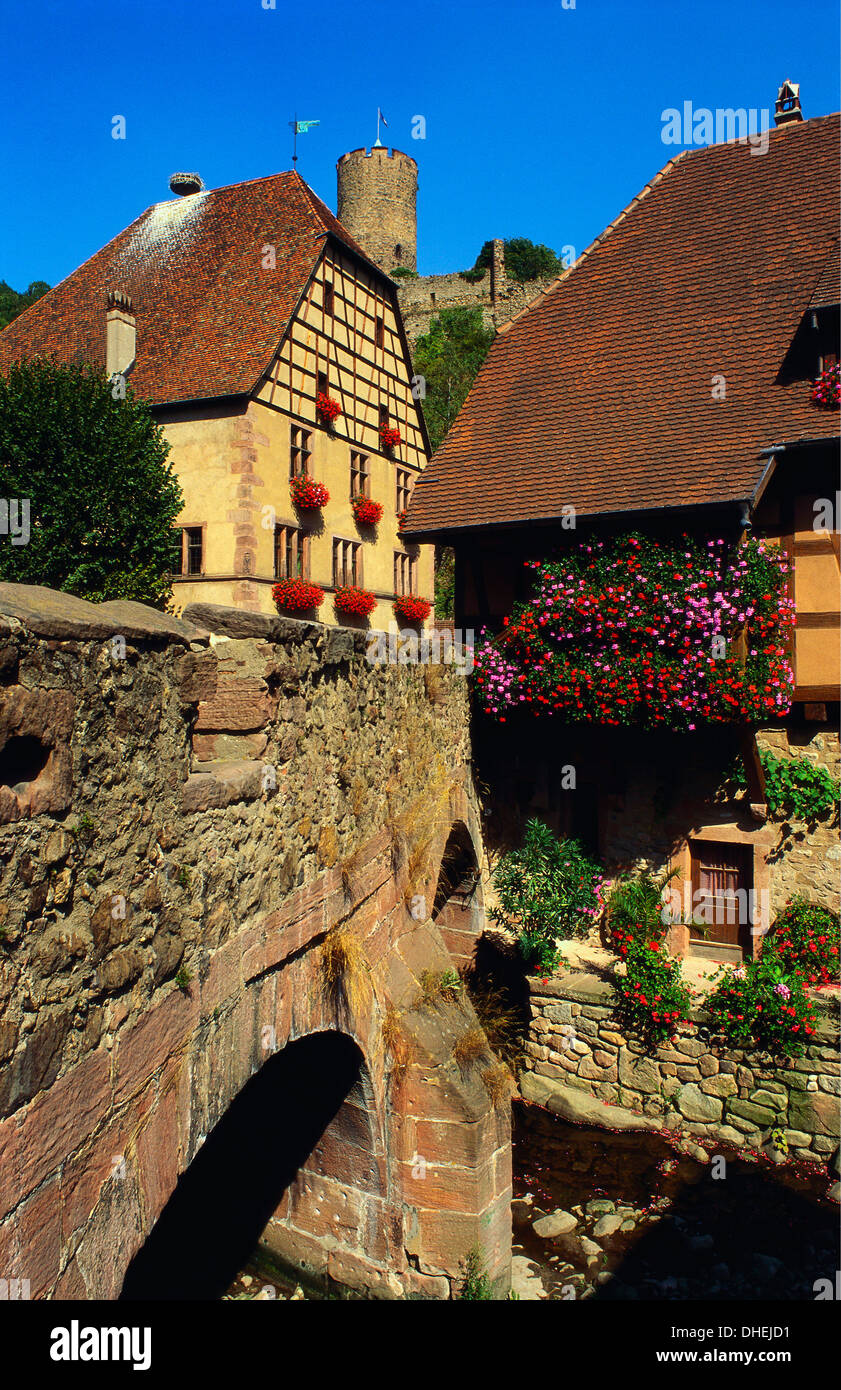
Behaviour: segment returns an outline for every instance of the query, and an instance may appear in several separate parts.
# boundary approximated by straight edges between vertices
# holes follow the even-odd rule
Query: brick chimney
[[[111,290],[107,296],[106,331],[106,370],[109,376],[126,373],[135,361],[136,349],[136,322],[130,296],[124,292]]]
[[[800,84],[785,80],[781,86],[778,93],[775,108],[775,126],[779,127],[789,123],[802,122],[803,118],[799,94]]]

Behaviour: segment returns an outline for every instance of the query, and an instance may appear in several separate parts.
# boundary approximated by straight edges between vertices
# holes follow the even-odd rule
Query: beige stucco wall
[[[419,474],[426,460],[418,406],[411,396],[411,363],[404,351],[393,294],[350,257],[327,250],[276,357],[251,400],[236,407],[236,413],[163,419],[185,501],[179,524],[204,527],[203,576],[175,581],[174,602],[178,610],[193,602],[223,603],[272,613],[275,524],[303,527],[310,537],[309,578],[326,590],[318,618],[331,624],[337,621],[332,602],[332,542],[335,537],[362,543],[362,586],[375,593],[379,604],[369,619],[371,628],[387,628],[393,621],[394,551],[418,556],[417,594],[433,599],[433,547],[402,544],[397,535],[396,468]],[[328,488],[331,500],[321,511],[295,513],[289,490],[290,430],[295,424],[311,431],[309,473]],[[376,527],[357,527],[350,506],[350,451],[363,451],[369,459],[370,497],[383,505],[383,518]],[[318,419],[315,408],[318,371],[328,373],[329,394],[340,401],[343,410],[331,430]],[[379,405],[388,407],[390,423],[400,428],[401,442],[389,457],[379,445]],[[323,281],[328,275],[333,283],[335,313],[324,314]],[[375,320],[383,318],[383,346],[376,344]]]

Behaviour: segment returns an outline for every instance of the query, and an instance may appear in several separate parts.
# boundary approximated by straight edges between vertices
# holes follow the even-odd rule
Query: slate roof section
[[[130,376],[134,389],[155,404],[249,393],[270,364],[329,234],[356,253],[380,279],[384,279],[356,242],[294,170],[153,205],[107,245],[0,332],[0,371],[20,356],[55,355],[59,361],[105,362],[106,293],[115,289],[130,294],[137,325],[136,365]],[[262,268],[262,247],[276,247],[276,270]]]
[[[661,172],[560,280],[498,335],[451,432],[415,485],[406,530],[418,537],[473,527],[554,519],[570,504],[582,515],[738,501],[752,496],[767,463],[759,451],[779,442],[836,435],[839,415],[811,404],[809,382],[785,380],[780,367],[826,268],[837,231],[839,196],[839,116],[832,115],[771,130],[766,154],[753,154],[747,142],[715,145],[682,153]],[[726,400],[713,399],[713,378],[725,378]]]

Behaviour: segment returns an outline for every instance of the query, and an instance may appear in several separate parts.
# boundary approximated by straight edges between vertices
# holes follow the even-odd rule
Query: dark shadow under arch
[[[448,901],[457,895],[460,905],[467,906],[476,892],[479,881],[479,870],[474,846],[468,830],[462,821],[456,821],[450,832],[442,856],[432,915],[433,921],[437,918]]]
[[[294,1042],[269,1059],[237,1095],[182,1176],[152,1231],[128,1267],[119,1300],[218,1300],[257,1247],[259,1237],[300,1167],[304,1164],[360,1077],[363,1059],[358,1046],[344,1034],[326,1032]]]

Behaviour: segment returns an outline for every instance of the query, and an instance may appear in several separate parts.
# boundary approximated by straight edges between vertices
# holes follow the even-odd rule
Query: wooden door
[[[750,846],[712,842],[697,842],[692,849],[692,874],[693,900],[698,911],[703,910],[704,922],[691,928],[692,939],[732,946],[745,946],[750,938],[750,889],[752,885],[752,852]]]

